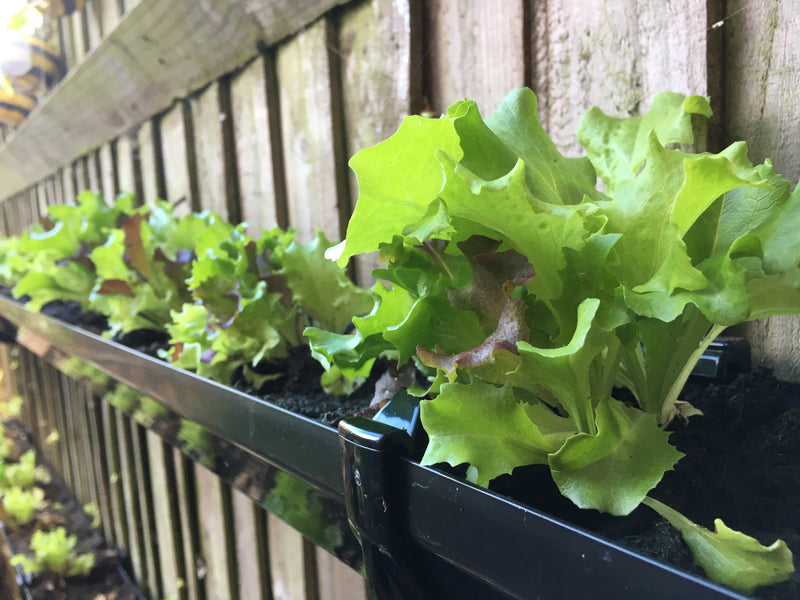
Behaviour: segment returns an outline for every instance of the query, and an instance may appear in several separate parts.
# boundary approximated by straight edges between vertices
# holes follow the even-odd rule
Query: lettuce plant
[[[416,363],[433,381],[421,406],[422,422],[430,438],[422,463],[468,464],[467,478],[481,485],[522,465],[545,464],[562,493],[579,506],[624,516],[644,502],[678,527],[709,576],[743,590],[785,578],[793,570],[791,553],[781,540],[766,548],[742,534],[697,536],[690,521],[647,495],[682,456],[670,443],[666,427],[674,418],[686,419],[700,412],[679,399],[679,393],[703,351],[725,327],[767,315],[800,313],[800,195],[767,164],[752,166],[741,141],[716,154],[687,150],[704,145],[705,119],[712,115],[706,98],[665,93],[656,97],[648,114],[618,120],[592,108],[582,119],[577,136],[588,154],[581,158],[562,157],[539,124],[535,94],[525,89],[513,91],[492,116],[482,119],[473,101],[456,102],[439,120],[408,116],[393,137],[352,157],[361,192],[344,241],[327,254],[342,266],[355,254],[378,251],[386,268],[376,271],[375,307],[367,317],[354,319],[355,331],[347,336],[312,328],[306,332],[321,363],[352,376],[381,354]],[[741,570],[745,562],[733,560],[746,546],[755,568]],[[619,401],[616,389],[627,388],[636,400],[634,406]]]
[[[35,516],[37,510],[43,508],[46,504],[44,491],[38,487],[33,487],[29,489],[24,489],[17,486],[12,486],[2,491],[2,503],[3,509],[8,516],[13,525],[26,525],[32,522]]]
[[[21,565],[29,574],[36,574],[49,571],[61,577],[87,575],[95,565],[95,555],[91,553],[78,553],[74,550],[78,540],[74,534],[68,536],[64,527],[59,527],[52,531],[36,531],[31,538],[31,549],[33,553],[33,557],[17,554],[11,558],[11,565]]]
[[[314,324],[339,332],[344,331],[353,315],[368,312],[373,304],[369,294],[352,283],[343,270],[323,257],[330,244],[321,231],[312,242],[302,244],[295,239],[296,232],[277,229],[264,232],[258,241],[244,234],[243,225],[226,229],[208,229],[196,239],[197,260],[192,263],[191,274],[187,281],[194,302],[184,304],[179,312],[172,312],[172,321],[167,327],[171,337],[172,348],[163,354],[175,364],[224,383],[229,383],[234,372],[242,368],[246,377],[256,383],[263,382],[271,375],[259,375],[253,368],[261,362],[287,359],[290,349],[306,344],[301,333],[306,326]]]

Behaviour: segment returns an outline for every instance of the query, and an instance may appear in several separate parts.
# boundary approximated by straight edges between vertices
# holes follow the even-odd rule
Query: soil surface
[[[78,541],[75,548],[77,553],[94,552],[96,557],[95,568],[86,576],[61,578],[51,573],[33,576],[26,585],[32,600],[141,600],[142,598],[122,568],[120,559],[116,552],[108,547],[87,516],[70,493],[56,477],[51,470],[51,483],[38,485],[44,490],[48,505],[31,524],[23,526],[5,527],[6,537],[10,546],[10,554],[29,553],[31,537],[36,530],[50,531],[58,527],[65,527],[69,535],[75,535]],[[4,423],[6,438],[15,441],[15,456],[19,455],[32,448],[30,439],[18,421],[10,420]]]

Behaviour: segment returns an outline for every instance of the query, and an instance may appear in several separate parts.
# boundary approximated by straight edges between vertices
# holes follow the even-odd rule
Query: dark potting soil
[[[69,535],[75,535],[78,541],[74,550],[79,553],[92,552],[96,558],[95,568],[87,575],[62,579],[50,572],[34,576],[27,587],[33,600],[96,600],[100,598],[119,600],[142,600],[141,596],[122,569],[119,554],[107,546],[102,537],[91,525],[90,520],[67,489],[55,476],[50,469],[51,483],[38,484],[44,491],[48,505],[31,524],[6,528],[6,534],[12,553],[28,553],[30,548],[30,538],[36,530],[50,531],[58,527],[64,527]],[[14,442],[13,458],[33,448],[30,439],[18,420],[10,420],[3,423],[5,437]]]
[[[713,530],[715,518],[720,518],[729,526],[755,538],[767,546],[782,538],[797,557],[800,552],[800,384],[778,381],[764,371],[740,376],[727,384],[688,384],[682,397],[704,412],[704,416],[691,418],[688,424],[673,424],[670,442],[686,454],[650,494],[681,512],[696,523]],[[500,477],[491,484],[492,489],[601,535],[625,547],[687,571],[702,575],[702,570],[694,566],[692,555],[678,532],[648,507],[641,506],[626,517],[616,517],[578,508],[560,494],[545,467],[533,466],[515,470],[512,476]],[[800,577],[796,572],[787,582],[756,589],[753,598],[787,600],[800,598]]]

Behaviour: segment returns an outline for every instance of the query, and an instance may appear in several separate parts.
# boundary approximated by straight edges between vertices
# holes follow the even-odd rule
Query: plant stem
[[[726,326],[714,324],[710,330],[696,349],[692,353],[679,374],[674,380],[669,390],[664,399],[659,419],[662,429],[670,422],[674,416],[674,408],[680,394],[695,366],[707,348],[724,330]]]

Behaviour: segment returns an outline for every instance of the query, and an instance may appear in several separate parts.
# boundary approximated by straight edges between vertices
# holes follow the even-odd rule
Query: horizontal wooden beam
[[[303,28],[336,5],[346,4],[348,0],[171,0],[142,0],[100,44],[50,94],[22,125],[0,146],[0,200],[23,190],[73,159],[101,145],[170,106],[176,98],[182,97],[236,68],[257,54],[259,45],[272,45]]]

